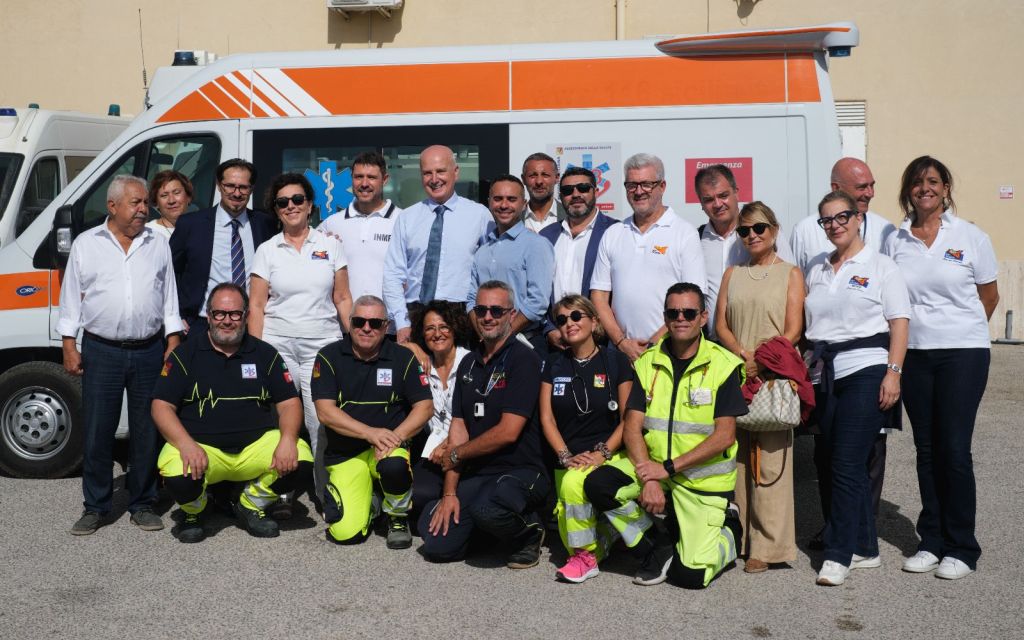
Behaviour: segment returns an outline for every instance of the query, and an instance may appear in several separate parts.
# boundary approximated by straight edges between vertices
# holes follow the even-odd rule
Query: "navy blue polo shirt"
[[[618,404],[618,386],[634,381],[635,373],[627,356],[619,350],[603,348],[588,361],[583,363],[577,362],[570,350],[560,351],[550,355],[544,367],[543,381],[551,385],[551,406],[557,427],[570,453],[574,455],[592,450],[597,443],[606,442],[619,424],[621,407],[609,409],[609,402],[613,400]]]
[[[383,342],[376,358],[368,361],[360,360],[353,352],[350,337],[346,337],[319,350],[314,364],[311,382],[311,395],[313,400],[331,400],[349,416],[371,427],[394,430],[406,419],[414,403],[433,399],[428,381],[412,351],[387,340]],[[327,428],[326,437],[325,464],[334,465],[360,454],[371,446],[366,440],[345,436]]]
[[[507,412],[528,418],[517,441],[492,454],[467,461],[463,474],[484,473],[501,473],[513,469],[532,468],[543,471],[541,434],[536,412],[541,379],[541,358],[530,348],[511,335],[485,365],[480,351],[473,351],[462,360],[458,369],[452,403],[452,415],[465,421],[470,439],[476,438],[498,424],[503,413]]]
[[[275,348],[263,341],[246,334],[235,353],[228,356],[214,349],[206,332],[201,338],[195,337],[179,345],[165,362],[154,389],[154,397],[177,406],[179,418],[188,433],[197,442],[235,453],[259,439],[266,431],[278,428],[277,416],[273,409],[275,404],[298,396],[291,373]]]

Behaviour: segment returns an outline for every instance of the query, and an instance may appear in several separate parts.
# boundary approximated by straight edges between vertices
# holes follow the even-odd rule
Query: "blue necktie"
[[[234,284],[244,288],[246,276],[245,275],[243,247],[239,231],[241,224],[240,220],[232,219],[230,222],[232,228],[231,233],[231,257],[232,281]]]
[[[439,270],[445,207],[444,205],[439,205],[434,209],[435,219],[431,227],[426,254],[425,264],[421,286],[420,301],[425,304],[434,299],[438,278]]]

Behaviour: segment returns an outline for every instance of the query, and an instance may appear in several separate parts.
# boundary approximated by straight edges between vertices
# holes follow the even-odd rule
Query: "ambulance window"
[[[113,170],[108,172],[104,179],[93,185],[88,194],[79,200],[82,212],[83,229],[87,229],[97,225],[107,216],[106,198],[107,190],[113,178],[119,175],[133,175],[137,161],[137,148],[119,162]]]
[[[65,166],[67,177],[67,183],[71,183],[94,158],[94,156],[75,156],[67,155],[65,158]]]
[[[2,218],[6,210],[6,206],[18,177],[24,157],[20,154],[0,153],[0,218]]]
[[[58,158],[48,157],[38,160],[29,175],[15,222],[15,237],[19,236],[36,218],[51,201],[56,197],[60,190],[60,171]]]
[[[220,160],[220,140],[214,136],[193,136],[195,137],[156,140],[150,150],[145,178],[149,183],[158,172],[166,170],[175,170],[186,176],[193,184],[194,195],[192,208],[204,208],[212,205],[215,184],[215,170]]]

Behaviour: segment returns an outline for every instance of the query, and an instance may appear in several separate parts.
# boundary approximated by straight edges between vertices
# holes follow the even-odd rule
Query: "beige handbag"
[[[800,425],[801,411],[800,401],[797,391],[797,383],[791,380],[782,378],[765,380],[749,405],[747,414],[736,418],[737,426],[750,431],[781,431],[795,428]]]

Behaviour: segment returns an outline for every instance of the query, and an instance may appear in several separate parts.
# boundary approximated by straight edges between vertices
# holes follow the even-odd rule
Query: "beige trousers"
[[[736,435],[738,444],[736,498],[743,530],[742,550],[748,557],[771,563],[793,562],[796,558],[793,468],[792,433],[788,430],[767,432],[749,432],[737,426]]]

